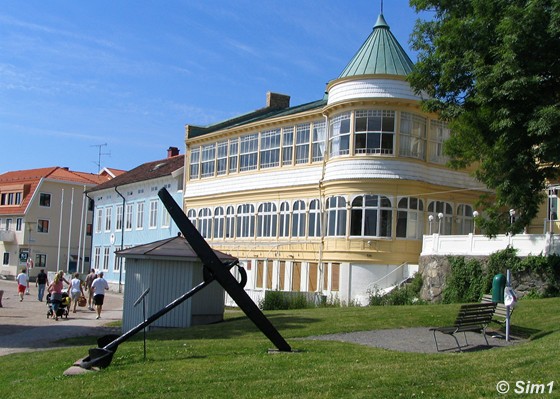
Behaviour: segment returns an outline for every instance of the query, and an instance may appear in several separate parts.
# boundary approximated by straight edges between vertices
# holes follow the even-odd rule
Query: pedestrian
[[[84,292],[82,286],[83,283],[79,277],[79,273],[76,272],[73,279],[71,280],[70,285],[70,304],[69,308],[71,307],[73,302],[73,313],[76,313],[76,309],[80,296],[84,296],[85,298]]]
[[[93,282],[91,288],[93,291],[93,303],[95,304],[96,308],[97,315],[96,319],[100,319],[101,315],[102,307],[104,302],[105,290],[109,290],[109,286],[107,282],[103,277],[103,272],[99,272],[98,276]]]
[[[55,276],[53,282],[49,285],[48,290],[51,295],[50,300],[51,306],[55,320],[58,320],[58,310],[62,301],[62,292],[64,287],[64,283],[69,284],[67,280],[64,277],[64,271],[59,271]]]
[[[18,274],[16,278],[18,285],[18,293],[20,297],[20,302],[23,301],[24,295],[27,289],[28,285],[28,277],[26,272],[26,268],[22,268],[20,273]]]
[[[92,305],[93,296],[93,292],[91,288],[93,281],[97,278],[97,274],[96,274],[94,269],[91,269],[90,273],[86,276],[85,285],[85,290],[88,291],[88,301],[87,305],[89,310],[93,311],[94,309]]]
[[[48,280],[48,276],[45,272],[44,269],[40,269],[40,271],[37,276],[36,279],[36,287],[38,287],[38,299],[41,303],[42,302],[44,297],[45,289],[49,284]]]

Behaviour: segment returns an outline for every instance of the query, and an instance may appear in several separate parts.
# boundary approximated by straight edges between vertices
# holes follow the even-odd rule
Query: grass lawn
[[[426,354],[399,352],[347,343],[305,340],[307,336],[364,330],[444,325],[452,323],[459,305],[423,305],[419,306],[326,308],[269,312],[265,313],[297,353],[266,354],[272,345],[241,312],[228,312],[224,323],[187,329],[160,330],[149,333],[147,345],[147,361],[143,359],[142,335],[120,346],[110,366],[99,372],[65,378],[62,374],[75,360],[86,356],[88,348],[95,345],[93,340],[81,341],[84,346],[0,357],[0,398],[50,398],[125,398],[129,399],[158,398],[399,398],[560,397],[560,298],[521,301],[513,316],[514,331],[531,337],[527,342],[508,347],[474,352]],[[516,389],[529,387],[534,383],[547,384],[543,395],[519,395],[514,392],[517,380],[524,382]],[[509,395],[497,394],[496,384],[504,379],[512,386]]]

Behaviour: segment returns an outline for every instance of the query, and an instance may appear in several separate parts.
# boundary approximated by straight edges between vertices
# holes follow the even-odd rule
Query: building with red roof
[[[43,267],[47,271],[63,270],[67,272],[87,270],[89,265],[92,214],[85,191],[114,178],[110,173],[96,174],[73,171],[67,167],[50,167],[6,172],[0,175],[0,251],[2,258],[0,273],[5,276],[15,276],[24,267],[28,267],[31,275],[35,275]]]

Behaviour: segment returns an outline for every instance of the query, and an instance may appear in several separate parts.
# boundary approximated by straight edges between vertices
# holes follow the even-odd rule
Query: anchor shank
[[[226,290],[230,296],[245,313],[248,317],[280,351],[292,351],[290,346],[252,300],[229,271],[222,263],[216,254],[194,226],[166,189],[162,188],[158,193],[158,195],[179,229],[197,255],[201,260],[204,266],[211,274],[222,286]]]

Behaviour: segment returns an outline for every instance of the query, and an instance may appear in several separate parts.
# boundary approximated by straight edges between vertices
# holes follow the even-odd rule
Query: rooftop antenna
[[[96,173],[99,173],[101,169],[101,157],[102,155],[106,155],[110,156],[112,154],[109,152],[102,152],[102,147],[106,147],[107,145],[107,143],[102,143],[104,144],[92,145],[89,147],[98,147],[98,162],[96,163],[97,167],[97,169]]]

